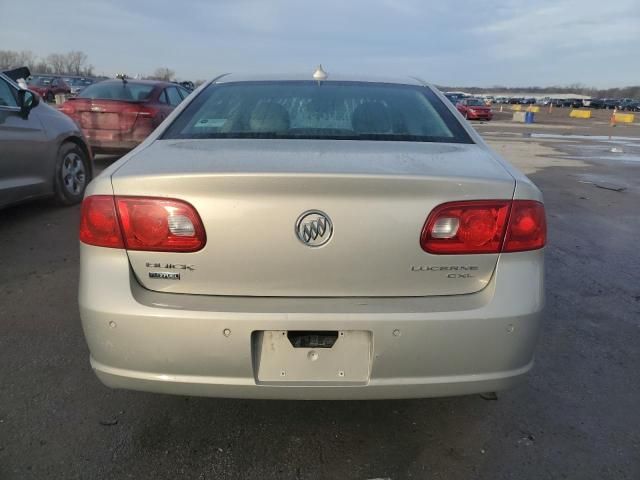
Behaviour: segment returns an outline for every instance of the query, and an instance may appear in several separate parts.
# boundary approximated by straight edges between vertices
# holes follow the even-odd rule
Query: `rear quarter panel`
[[[494,160],[499,165],[516,180],[516,186],[513,199],[528,199],[543,202],[543,197],[541,192],[535,184],[524,174],[491,148],[471,125],[467,122],[462,114],[447,99],[438,89],[432,88],[433,91],[460,122],[473,141],[489,153]]]

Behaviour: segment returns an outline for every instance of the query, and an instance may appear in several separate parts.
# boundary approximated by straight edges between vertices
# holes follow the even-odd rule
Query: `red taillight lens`
[[[420,241],[422,249],[431,254],[472,254],[510,252],[539,249],[546,244],[546,228],[544,206],[539,202],[524,200],[491,200],[489,201],[473,201],[453,202],[440,205],[433,210],[424,225]]]
[[[546,243],[546,222],[544,205],[536,201],[516,200],[513,203],[509,220],[509,226],[506,235],[503,252],[512,252],[532,250],[542,248]]]
[[[80,229],[80,240],[84,243],[91,245],[114,248],[124,248],[122,237],[118,220],[113,196],[100,195],[85,197],[82,206]]]
[[[83,203],[80,236],[82,242],[92,245],[133,250],[177,252],[193,252],[202,249],[206,241],[203,224],[195,209],[189,204],[179,200],[147,197],[91,196],[85,199]]]
[[[145,139],[155,128],[159,123],[158,116],[159,110],[154,107],[148,106],[137,105],[134,113],[136,116],[133,125],[133,133],[134,139],[141,141]]]
[[[72,115],[76,112],[75,108],[74,101],[67,100],[67,101],[60,106],[59,111],[60,111],[68,115]]]
[[[206,240],[203,225],[195,209],[187,203],[179,200],[143,197],[116,197],[116,203],[121,222],[125,245],[128,250],[164,251],[171,252],[191,252],[199,250],[204,246]]]
[[[159,109],[152,106],[144,105],[146,106],[139,106],[138,109],[138,115],[142,117],[152,117],[156,116],[159,112]]]
[[[119,129],[122,131],[140,130],[141,129],[146,130],[147,135],[142,136],[142,139],[146,137],[155,127],[153,124],[155,118],[159,111],[157,108],[136,103],[121,102],[117,107],[114,105],[110,106],[119,114]]]
[[[453,202],[440,205],[433,210],[424,226],[421,237],[421,246],[427,252],[437,254],[492,253],[498,253],[501,247],[510,205],[510,201],[470,201],[466,202]]]

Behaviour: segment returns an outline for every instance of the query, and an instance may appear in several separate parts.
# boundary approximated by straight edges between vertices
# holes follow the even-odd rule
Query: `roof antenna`
[[[318,85],[322,81],[326,80],[328,77],[327,73],[324,71],[322,65],[320,64],[317,68],[313,74],[313,79],[318,81]]]
[[[116,78],[121,79],[123,83],[123,85],[128,83],[127,80],[128,76],[127,75],[123,73],[120,73],[116,75]]]

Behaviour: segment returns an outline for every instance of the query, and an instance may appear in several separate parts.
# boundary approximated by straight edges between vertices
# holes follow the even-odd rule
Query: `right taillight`
[[[143,105],[138,103],[133,103],[129,104],[125,103],[119,110],[119,129],[122,131],[133,131],[134,138],[138,140],[142,140],[151,133],[156,126],[156,118],[159,110],[152,106]]]
[[[151,106],[138,106],[135,110],[136,117],[133,126],[133,136],[135,140],[142,141],[154,130],[159,123],[158,115],[159,110]]]
[[[80,228],[79,238],[81,242],[91,245],[114,248],[124,248],[124,245],[118,220],[113,196],[107,195],[96,195],[85,198],[82,204]]]
[[[80,240],[84,243],[91,245],[132,250],[174,252],[194,252],[203,248],[206,240],[203,224],[195,208],[186,202],[174,199],[146,197],[96,195],[85,198],[82,208],[80,234]]]
[[[422,249],[429,253],[443,255],[512,252],[540,249],[546,244],[546,227],[544,207],[541,202],[526,200],[474,200],[470,201],[451,202],[440,205],[432,211],[424,225],[420,240]]]
[[[545,246],[546,242],[546,222],[544,205],[540,202],[528,200],[514,200],[512,204],[505,240],[502,252],[515,252],[539,249]]]

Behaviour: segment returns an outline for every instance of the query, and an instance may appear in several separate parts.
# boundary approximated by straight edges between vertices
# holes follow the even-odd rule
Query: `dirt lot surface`
[[[244,401],[178,397],[110,390],[100,384],[90,369],[76,304],[78,268],[77,234],[79,207],[60,209],[44,201],[0,210],[0,358],[0,479],[236,478],[283,479],[585,479],[640,479],[640,238],[640,126],[609,127],[607,120],[570,121],[564,116],[533,125],[512,125],[507,114],[497,115],[495,122],[474,124],[496,150],[529,174],[545,194],[549,225],[547,256],[547,309],[535,368],[527,383],[488,402],[479,396],[405,401],[331,402]],[[102,168],[113,160],[101,157],[97,164]]]

